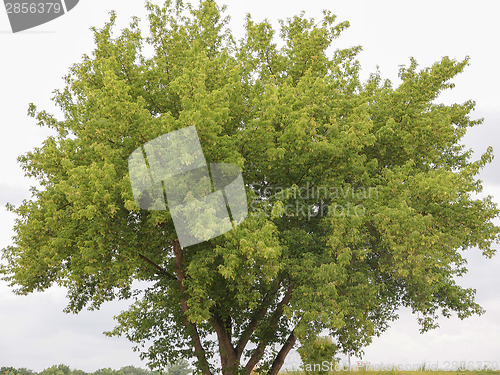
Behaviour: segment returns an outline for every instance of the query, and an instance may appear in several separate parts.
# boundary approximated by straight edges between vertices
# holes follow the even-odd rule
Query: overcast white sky
[[[500,25],[498,18],[500,3],[494,0],[463,1],[437,0],[404,1],[374,0],[301,1],[227,0],[232,30],[241,37],[244,17],[249,11],[257,21],[266,18],[274,22],[306,10],[308,16],[319,18],[323,9],[329,9],[339,16],[339,20],[350,20],[351,26],[338,41],[338,48],[361,44],[364,49],[360,56],[364,79],[379,66],[383,77],[396,81],[399,65],[408,64],[410,55],[415,57],[421,66],[428,66],[446,55],[458,59],[471,56],[471,66],[455,80],[456,88],[440,97],[444,103],[462,102],[471,98],[477,102],[475,117],[485,117],[485,124],[467,134],[466,143],[479,154],[490,144],[500,153],[500,94],[499,49]],[[1,177],[0,186],[0,249],[10,244],[14,217],[2,207],[8,202],[16,204],[29,196],[28,188],[33,182],[26,179],[16,160],[18,156],[40,145],[49,132],[36,126],[33,120],[26,115],[28,103],[33,102],[41,108],[54,110],[51,102],[52,90],[62,87],[62,78],[73,63],[80,61],[82,54],[92,51],[93,39],[89,27],[104,25],[110,10],[117,10],[119,28],[127,25],[132,14],[144,18],[143,0],[83,0],[67,15],[28,31],[12,35],[4,7],[0,5],[0,143]],[[4,282],[0,282],[0,366],[27,367],[37,371],[58,363],[89,371],[104,367],[118,368],[127,365],[145,366],[125,339],[107,338],[101,333],[114,327],[113,316],[127,305],[123,303],[110,303],[97,312],[84,312],[78,315],[67,315],[61,312],[66,303],[64,290],[54,288],[44,293],[21,297],[13,295]],[[487,311],[485,315],[461,321],[455,318],[442,321],[441,328],[423,335],[419,334],[415,317],[407,311],[402,311],[400,320],[367,348],[364,360],[373,363],[413,364],[427,362],[445,366],[447,361],[495,361],[500,366],[500,255],[491,260],[482,259],[475,251],[469,251],[469,273],[461,283],[477,289],[477,299]],[[500,162],[496,160],[484,170],[485,193],[493,195],[496,202],[500,202]],[[293,354],[287,362],[288,366],[298,365],[297,355]]]

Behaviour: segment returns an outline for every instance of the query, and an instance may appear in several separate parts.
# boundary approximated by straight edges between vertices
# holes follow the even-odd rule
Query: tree
[[[191,374],[191,371],[189,367],[189,363],[185,360],[180,360],[170,366],[169,366],[167,374],[170,375],[186,375]]]
[[[61,364],[59,365],[55,365],[43,370],[40,374],[41,375],[72,375],[72,371],[69,366]]]
[[[213,1],[202,1],[197,7],[167,0],[162,7],[148,3],[149,36],[143,36],[137,19],[117,36],[112,33],[116,15],[101,29],[95,29],[95,51],[74,65],[54,99],[65,115],[61,120],[31,104],[28,112],[40,125],[52,128],[57,134],[19,159],[27,175],[41,182],[30,200],[10,209],[18,215],[14,245],[3,250],[3,275],[19,295],[44,290],[56,283],[68,289],[68,312],[99,308],[106,300],[135,297],[135,303],[117,317],[118,325],[109,335],[125,335],[136,347],[153,368],[161,369],[180,359],[195,359],[198,373],[248,374],[254,369],[276,375],[293,346],[308,347],[323,332],[332,336],[337,350],[349,354],[361,353],[373,336],[381,334],[397,316],[398,306],[409,306],[417,315],[423,331],[436,327],[438,315],[466,317],[484,312],[474,299],[475,291],[457,285],[455,278],[467,272],[464,250],[477,247],[487,258],[493,255],[492,245],[498,241],[499,228],[491,222],[500,213],[490,197],[476,198],[482,187],[476,175],[493,157],[491,148],[477,160],[459,143],[468,128],[482,122],[469,118],[475,102],[443,106],[436,101],[440,92],[453,86],[451,81],[469,62],[446,58],[420,71],[415,60],[400,70],[401,85],[395,87],[376,72],[365,82],[359,81],[358,47],[334,50],[336,39],[348,25],[327,11],[318,23],[301,15],[281,22],[279,47],[271,24],[246,18],[246,36],[239,42],[234,41],[221,8]],[[140,210],[132,194],[127,159],[135,149],[163,134],[195,125],[208,162],[229,162],[242,168],[250,214],[237,228],[211,240],[181,249],[169,211]],[[151,282],[145,290],[133,288],[134,279]]]
[[[92,375],[124,375],[124,372],[121,370],[116,370],[109,368],[103,368],[95,371]]]
[[[338,351],[335,345],[330,337],[318,337],[312,342],[308,342],[307,345],[303,345],[299,350],[299,352],[303,365],[304,372],[307,374],[328,374],[333,368],[334,363],[338,362],[338,358],[334,358],[334,354]]]
[[[123,367],[119,370],[125,375],[151,375],[151,372],[147,370],[133,366],[126,366],[124,367]]]
[[[9,375],[32,375],[36,374],[33,370],[25,368],[21,368],[17,369],[13,367],[3,366],[1,367],[0,368],[0,374]]]

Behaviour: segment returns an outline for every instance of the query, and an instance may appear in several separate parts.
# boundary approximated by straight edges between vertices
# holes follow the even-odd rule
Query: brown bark
[[[231,339],[231,335],[226,328],[224,323],[221,318],[217,315],[215,315],[211,322],[216,332],[218,339],[220,356],[221,360],[222,372],[225,375],[229,375],[236,374],[239,367],[239,359],[237,358],[236,351],[232,344]]]
[[[284,363],[286,357],[295,344],[296,340],[296,337],[293,331],[292,332],[289,336],[273,362],[273,363],[270,370],[269,375],[277,375],[279,372]]]

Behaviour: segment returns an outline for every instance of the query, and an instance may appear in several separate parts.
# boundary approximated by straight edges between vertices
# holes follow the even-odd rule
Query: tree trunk
[[[216,314],[212,320],[212,324],[217,334],[219,344],[219,348],[221,363],[222,371],[223,375],[236,375],[238,372],[239,364],[239,360],[237,357],[237,352],[232,344],[231,339],[231,335],[221,318]]]

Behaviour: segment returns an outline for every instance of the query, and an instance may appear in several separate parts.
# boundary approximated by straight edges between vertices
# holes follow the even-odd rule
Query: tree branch
[[[158,272],[158,274],[166,276],[172,280],[177,280],[177,278],[173,275],[160,266],[155,263],[151,260],[145,256],[139,253],[139,257],[144,260],[149,264],[155,268]]]
[[[286,357],[295,344],[296,340],[296,337],[293,330],[292,332],[287,339],[279,352],[274,360],[270,370],[269,375],[276,375],[280,372],[279,371],[283,365]]]
[[[280,319],[284,311],[284,306],[288,305],[290,301],[292,294],[293,289],[291,284],[289,284],[288,288],[282,300],[278,303],[277,307],[270,320],[270,324],[269,329],[270,332],[275,332],[278,325]],[[268,346],[269,340],[264,338],[258,345],[247,363],[245,367],[245,373],[249,374],[253,370],[255,366],[260,360],[265,352],[265,348]]]
[[[236,347],[236,354],[239,361],[245,348],[251,336],[259,324],[266,314],[271,303],[273,299],[274,295],[277,291],[282,280],[277,280],[275,287],[268,291],[263,300],[260,308],[249,323],[242,333]]]

